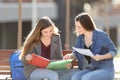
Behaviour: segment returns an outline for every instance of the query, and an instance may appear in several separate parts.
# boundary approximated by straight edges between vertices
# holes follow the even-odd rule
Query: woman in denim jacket
[[[80,71],[73,75],[71,79],[72,80],[113,80],[114,78],[114,69],[113,58],[116,54],[116,46],[115,48],[114,44],[107,34],[103,31],[97,29],[90,15],[89,14],[84,12],[85,13],[82,13],[77,16],[76,15],[75,22],[75,28],[78,35],[77,40],[75,46],[77,48],[90,49],[94,55],[95,56],[87,57],[89,56],[85,56],[75,51],[73,51],[73,54],[64,56],[64,59],[67,59],[73,57],[71,58],[78,59],[79,65],[80,67],[78,68],[83,69],[83,71]],[[84,70],[84,62],[86,60],[88,60],[88,64],[85,68]]]

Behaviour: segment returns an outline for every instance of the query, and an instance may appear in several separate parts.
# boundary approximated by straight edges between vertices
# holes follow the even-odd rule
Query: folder
[[[67,64],[72,62],[72,59],[68,59],[70,60],[62,60],[50,62],[46,68],[48,69],[55,70],[63,70],[68,69],[64,66]]]
[[[33,57],[31,61],[29,63],[35,66],[42,68],[46,68],[47,66],[51,61],[48,59],[41,56],[35,55],[37,54],[32,54],[32,58]]]

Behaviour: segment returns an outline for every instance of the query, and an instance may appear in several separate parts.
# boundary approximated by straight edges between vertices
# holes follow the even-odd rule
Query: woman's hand
[[[99,61],[101,58],[101,56],[97,54],[97,55],[91,57],[96,61]]]
[[[108,59],[112,58],[112,55],[108,53],[103,55],[95,54],[97,55],[90,57],[97,61],[104,60],[104,59]]]
[[[67,54],[64,56],[63,57],[64,60],[73,59],[73,55],[71,54]]]
[[[28,56],[27,54],[25,58],[26,60],[27,61],[33,60],[32,59],[32,55],[28,54]]]
[[[69,63],[64,66],[68,69],[68,70],[72,68],[73,67],[72,64],[73,63]]]

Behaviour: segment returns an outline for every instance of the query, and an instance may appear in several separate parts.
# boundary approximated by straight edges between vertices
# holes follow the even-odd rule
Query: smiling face
[[[80,23],[79,21],[75,21],[75,25],[76,33],[77,31],[78,35],[81,35],[85,33],[86,31]]]
[[[44,29],[41,31],[42,37],[48,38],[48,39],[52,37],[54,30],[53,32],[53,28],[54,27],[50,26],[49,27]]]

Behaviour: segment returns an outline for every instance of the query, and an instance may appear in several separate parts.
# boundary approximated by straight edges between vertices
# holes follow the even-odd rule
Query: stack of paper
[[[83,55],[89,56],[91,56],[89,57],[94,56],[92,52],[88,49],[85,49],[72,47],[74,50]]]

